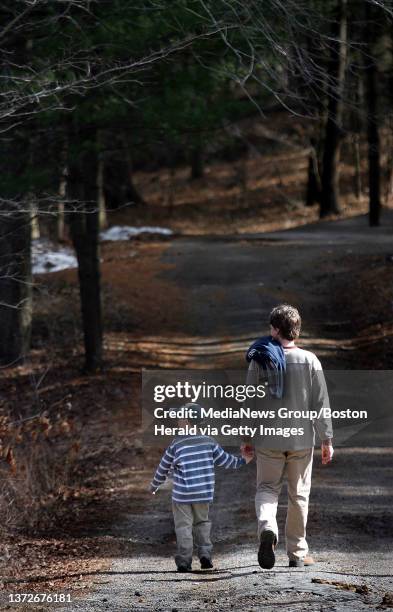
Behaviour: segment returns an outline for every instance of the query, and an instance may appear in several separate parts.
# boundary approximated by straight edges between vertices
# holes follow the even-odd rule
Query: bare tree
[[[370,226],[378,226],[379,224],[381,206],[380,191],[380,140],[378,126],[378,70],[374,47],[377,37],[376,9],[366,2],[365,9],[365,21],[366,25],[365,29],[366,51],[364,58],[366,79],[367,121],[368,154],[369,170],[369,222]]]
[[[7,366],[12,365],[24,359],[30,348],[30,343],[32,312],[32,287],[30,247],[31,243],[31,215],[26,203],[22,203],[18,201],[0,201],[2,212],[0,216],[0,297],[0,364]]]
[[[97,180],[98,172],[98,156],[96,142],[96,133],[94,128],[89,130],[86,126],[81,127],[71,120],[69,134],[69,157],[67,166],[68,170],[66,191],[68,199],[68,219],[72,241],[77,255],[82,317],[84,334],[85,356],[85,368],[87,372],[95,372],[102,366],[102,326],[101,303],[99,250],[99,217]]]
[[[333,35],[334,39],[331,50],[331,56],[328,71],[328,102],[325,139],[322,166],[321,195],[320,216],[323,217],[329,214],[340,212],[339,195],[339,169],[340,147],[343,131],[342,123],[343,115],[343,98],[347,53],[347,0],[338,0],[336,7],[336,18],[333,23]]]

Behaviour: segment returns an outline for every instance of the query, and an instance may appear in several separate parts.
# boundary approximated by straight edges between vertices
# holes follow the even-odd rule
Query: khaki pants
[[[307,449],[286,451],[262,449],[257,449],[257,487],[255,501],[256,513],[258,521],[258,538],[264,530],[268,529],[274,532],[278,538],[278,528],[276,519],[278,500],[282,485],[285,472],[287,476],[288,486],[288,506],[285,531],[287,552],[289,559],[303,559],[309,550],[306,540],[306,528],[311,481],[313,454],[313,448]]]
[[[177,552],[175,559],[177,565],[182,564],[190,565],[192,561],[194,537],[197,548],[197,553],[199,558],[205,557],[210,559],[212,549],[212,545],[210,537],[211,523],[208,517],[209,511],[209,503],[196,503],[192,504],[172,502],[174,520],[177,543]]]

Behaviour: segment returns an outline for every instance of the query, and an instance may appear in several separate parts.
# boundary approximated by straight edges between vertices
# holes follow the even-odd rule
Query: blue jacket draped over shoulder
[[[265,372],[269,385],[270,395],[280,400],[283,396],[284,390],[284,376],[286,368],[286,363],[284,350],[281,344],[270,336],[264,336],[255,341],[246,352],[246,358],[247,362],[254,360],[262,367]]]

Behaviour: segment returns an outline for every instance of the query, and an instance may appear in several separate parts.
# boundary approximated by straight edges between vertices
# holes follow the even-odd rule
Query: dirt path
[[[255,524],[253,501],[255,466],[251,465],[236,473],[219,473],[216,498],[213,508],[215,555],[215,570],[180,576],[173,569],[174,540],[170,509],[170,492],[165,490],[149,501],[135,493],[135,506],[107,532],[124,544],[124,553],[114,559],[110,570],[95,575],[96,590],[86,598],[73,600],[72,610],[261,610],[352,610],[375,609],[386,591],[392,590],[393,543],[391,497],[392,449],[339,449],[332,466],[323,469],[316,456],[308,532],[311,549],[318,563],[314,568],[289,571],[282,541],[279,547],[277,564],[273,571],[261,571],[256,561]],[[185,238],[172,241],[161,259],[167,265],[161,280],[176,284],[184,298],[181,307],[186,310],[173,334],[165,336],[165,328],[152,325],[149,347],[144,349],[152,362],[184,367],[244,367],[242,352],[248,341],[263,331],[262,314],[278,301],[294,302],[302,308],[305,324],[302,346],[316,350],[327,368],[356,368],[364,357],[361,350],[341,351],[339,345],[351,342],[351,315],[364,310],[365,295],[354,295],[357,281],[363,283],[369,266],[371,272],[370,283],[387,283],[387,295],[375,294],[371,318],[362,322],[375,331],[365,342],[382,344],[372,325],[381,324],[393,287],[389,256],[393,251],[391,226],[369,231],[362,220],[347,220],[333,225],[326,224],[263,236],[234,237],[229,239]],[[285,515],[285,497],[283,493],[279,511],[281,532]],[[152,475],[147,470],[141,473],[142,484],[147,487]],[[136,350],[135,341],[130,340],[130,350]],[[219,352],[223,343],[228,350]]]
[[[216,499],[213,508],[215,571],[201,573],[194,558],[194,572],[183,577],[176,573],[173,560],[174,540],[170,513],[170,491],[161,492],[142,513],[130,514],[127,521],[116,526],[116,536],[132,544],[132,556],[120,557],[114,561],[110,570],[96,577],[97,590],[81,602],[74,602],[74,609],[87,610],[260,610],[262,606],[267,610],[373,610],[392,585],[392,534],[388,537],[392,517],[388,508],[389,490],[385,472],[391,467],[392,452],[368,452],[347,450],[341,453],[328,471],[320,466],[316,457],[308,533],[312,551],[318,563],[314,568],[293,571],[288,568],[283,541],[279,546],[277,564],[273,571],[261,571],[256,560],[255,526],[253,502],[254,465],[230,474],[218,472]],[[279,510],[279,522],[282,531],[285,519],[285,490]],[[337,581],[342,587],[312,582],[315,578],[319,580]],[[359,586],[359,593],[344,588],[346,584]],[[374,489],[368,490],[366,483],[372,480]],[[360,460],[362,464],[362,473],[356,469]],[[349,474],[358,473],[349,483]],[[370,506],[373,517],[370,521]]]

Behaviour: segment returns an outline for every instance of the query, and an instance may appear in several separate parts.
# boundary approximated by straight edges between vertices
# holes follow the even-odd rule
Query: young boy
[[[186,572],[191,571],[193,548],[193,532],[202,569],[211,569],[213,565],[211,559],[212,545],[210,537],[211,523],[208,518],[209,510],[209,504],[213,501],[214,491],[214,465],[236,469],[242,465],[251,461],[253,457],[252,451],[242,450],[242,457],[235,456],[225,452],[212,438],[203,435],[177,436],[167,449],[164,454],[151,484],[151,490],[153,494],[157,491],[158,487],[164,483],[170,471],[173,471],[172,505],[177,543],[177,553],[175,557],[178,572]],[[197,404],[187,404],[185,408],[192,411],[192,424],[202,424],[201,407]],[[191,422],[186,419],[178,421],[179,427],[184,427]]]

